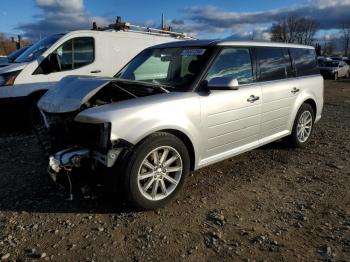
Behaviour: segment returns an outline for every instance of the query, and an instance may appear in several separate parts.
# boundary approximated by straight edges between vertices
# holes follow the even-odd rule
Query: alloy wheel
[[[311,112],[307,111],[304,111],[300,116],[298,121],[297,128],[297,138],[299,141],[299,142],[303,143],[307,141],[311,133],[313,123],[312,119],[313,120]]]
[[[175,190],[181,179],[183,168],[182,158],[181,157],[177,150],[172,147],[168,146],[162,146],[153,150],[146,156],[142,162],[138,172],[138,187],[142,195],[146,198],[153,201],[158,201],[163,199],[167,197]]]

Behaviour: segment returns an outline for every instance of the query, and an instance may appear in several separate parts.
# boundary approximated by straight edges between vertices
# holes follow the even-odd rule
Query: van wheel
[[[189,172],[190,164],[189,154],[184,143],[175,136],[171,134],[163,132],[158,132],[151,135],[141,142],[133,151],[127,161],[128,161],[124,176],[124,188],[130,202],[136,207],[140,209],[147,210],[156,209],[162,207],[172,201],[181,189]]]
[[[315,115],[312,107],[308,104],[304,103],[300,108],[298,112],[294,121],[293,127],[291,135],[286,138],[286,142],[292,147],[297,148],[301,148],[305,146],[308,142],[311,136],[313,129],[314,119],[314,115]]]

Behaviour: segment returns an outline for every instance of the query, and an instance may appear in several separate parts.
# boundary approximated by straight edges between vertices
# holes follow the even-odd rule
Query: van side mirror
[[[238,90],[239,88],[239,84],[237,79],[233,79],[226,77],[216,77],[211,79],[210,79],[208,83],[208,88],[211,89],[223,89],[234,90]]]

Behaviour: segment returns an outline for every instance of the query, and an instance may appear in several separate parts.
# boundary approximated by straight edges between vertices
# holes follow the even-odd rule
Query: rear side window
[[[315,51],[314,49],[313,49],[292,48],[294,49],[290,49],[290,51],[294,64],[296,71],[297,76],[305,76],[319,74],[319,70]]]
[[[284,79],[288,76],[291,76],[291,63],[288,52],[284,49],[280,48],[260,47],[262,48],[256,48],[256,54],[258,69],[259,81],[268,81]]]

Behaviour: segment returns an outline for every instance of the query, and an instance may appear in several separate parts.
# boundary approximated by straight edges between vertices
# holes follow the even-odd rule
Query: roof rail
[[[110,30],[121,31],[126,31],[142,33],[157,35],[167,35],[178,38],[190,39],[194,39],[186,34],[186,33],[175,32],[171,31],[171,27],[160,29],[152,28],[144,26],[134,25],[128,22],[121,22],[121,18],[122,17],[118,16],[116,18],[116,22],[113,24],[111,24],[107,27],[98,27],[96,22],[93,22],[93,26],[91,30],[102,31]]]

